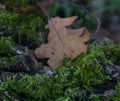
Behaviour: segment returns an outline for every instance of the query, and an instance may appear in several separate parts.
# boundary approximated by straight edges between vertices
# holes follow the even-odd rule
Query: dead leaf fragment
[[[90,36],[90,35],[86,28],[72,29],[66,28],[66,26],[70,26],[77,18],[77,16],[73,16],[73,17],[64,18],[56,17],[50,20],[49,21],[45,28],[50,29],[50,31],[48,35],[48,43],[46,44],[41,45],[38,49],[37,47],[34,52],[37,58],[49,58],[48,61],[48,65],[52,67],[56,67],[59,66],[61,61],[66,57],[73,59],[77,56],[81,54],[82,53],[86,53],[87,51],[87,45],[84,43],[87,42],[89,40]]]

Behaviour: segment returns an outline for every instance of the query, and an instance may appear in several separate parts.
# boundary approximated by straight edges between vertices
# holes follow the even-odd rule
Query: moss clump
[[[73,74],[77,79],[78,77],[80,81],[81,81],[83,85],[86,85],[86,87],[91,87],[89,86],[94,85],[102,83],[106,80],[107,77],[107,79],[110,78],[103,74],[105,73],[103,72],[105,72],[103,68],[103,65],[111,65],[113,64],[113,60],[112,56],[113,58],[113,54],[114,56],[114,60],[116,59],[115,57],[119,57],[120,53],[118,52],[117,53],[118,56],[115,55],[116,51],[119,51],[120,50],[120,49],[119,45],[113,46],[100,46],[94,47],[96,46],[93,45],[89,46],[88,52],[87,54],[83,54],[79,56],[74,60],[73,59],[72,64],[71,62],[70,64],[68,59],[68,63],[63,61],[64,64],[68,64],[66,65],[72,67],[72,69],[70,70],[74,71]],[[107,54],[109,53],[109,58]]]
[[[16,42],[17,40],[19,44],[25,43],[23,44],[26,45],[30,46],[35,45],[41,45],[39,44],[43,42],[43,41],[39,34],[40,33],[36,30],[39,29],[42,27],[43,27],[44,23],[42,19],[38,16],[36,16],[32,14],[28,15],[29,16],[24,16],[24,15],[12,12],[4,11],[0,11],[0,27],[3,29],[8,30],[10,36],[11,35],[12,35],[14,39],[15,36]]]
[[[25,95],[21,98],[19,97],[22,101],[24,98],[24,97],[28,99],[26,100],[31,99],[37,99],[42,100],[43,98],[48,99],[44,97],[47,95],[48,95],[49,89],[48,89],[46,80],[48,80],[47,77],[43,76],[37,76],[39,75],[34,76],[30,76],[26,75],[24,77],[16,82],[15,79],[13,80],[10,79],[5,83],[1,85],[1,90],[3,90],[8,89],[9,86],[11,88],[7,91],[10,92],[11,92],[9,99],[10,97],[10,99],[15,98],[16,95],[17,97],[17,94],[20,94]],[[14,93],[12,93],[12,89],[13,91],[14,89]]]
[[[118,84],[116,86],[115,91],[113,97],[113,101],[120,101],[120,82],[118,82]]]
[[[1,62],[0,66],[1,64],[0,69],[4,69],[2,68],[7,67],[14,66],[15,65],[16,61],[15,57],[11,56],[13,55],[12,48],[13,47],[15,43],[13,39],[10,37],[0,37],[0,64]]]
[[[8,68],[15,65],[17,62],[15,57],[10,57],[8,58],[1,58],[0,61],[1,62],[6,66],[4,67],[8,67]],[[1,69],[3,69],[5,68],[1,66]]]
[[[119,46],[106,46],[94,47],[93,49],[93,46],[89,48],[89,52],[85,55],[86,54],[83,54],[78,57],[70,63],[65,62],[64,64],[56,69],[56,74],[50,78],[45,75],[36,75],[32,76],[26,75],[22,77],[22,78],[18,80],[14,79],[10,79],[7,81],[1,84],[0,89],[2,95],[4,99],[5,97],[2,93],[2,92],[7,91],[9,95],[9,99],[15,98],[24,101],[30,99],[34,100],[35,101],[39,100],[44,101],[42,100],[49,101],[54,101],[52,100],[59,101],[70,100],[75,101],[77,95],[79,95],[79,99],[84,100],[90,99],[93,101],[99,101],[99,100],[95,94],[93,94],[92,89],[93,89],[93,85],[101,84],[104,83],[105,80],[110,80],[110,79],[105,73],[104,69],[102,68],[101,61],[102,61],[106,64],[111,64],[112,62],[113,61],[108,61],[113,54],[115,54],[114,52],[118,51],[118,55],[120,55],[119,52]],[[82,91],[83,89],[90,94],[88,98],[82,95]],[[109,59],[106,54],[109,52]],[[24,95],[24,98],[23,96],[21,95]],[[115,56],[114,59],[116,58]],[[112,55],[111,53],[112,51]],[[91,95],[90,93],[91,91]]]
[[[15,0],[5,0],[6,11],[4,10],[0,10],[0,29],[1,29],[5,30],[6,34],[13,37],[17,43],[22,45],[25,46],[29,46],[33,48],[39,45],[44,42],[43,36],[45,35],[41,34],[40,33],[40,29],[44,27],[44,21],[43,21],[45,17],[43,17],[43,14],[40,14],[37,8],[38,7],[33,6],[34,2],[29,0],[19,0],[21,1]]]
[[[41,16],[37,9],[38,8],[33,5],[35,2],[31,0],[19,0],[21,1],[15,0],[5,0],[6,11],[0,11],[0,28],[5,28],[5,30],[9,30],[8,34],[19,34],[18,36],[19,42],[24,40],[26,40],[26,42],[28,42],[32,44],[32,43],[38,45],[38,43],[40,44],[42,40],[42,38],[38,40],[38,39],[40,35],[38,35],[38,30],[44,27],[44,23],[42,13]],[[23,36],[25,38],[22,40]],[[16,38],[17,35],[15,35]]]
[[[105,51],[107,55],[107,58],[110,59],[113,63],[116,63],[117,66],[117,61],[119,62],[120,59],[120,45],[115,45],[111,47],[108,47],[108,48],[104,48]],[[116,61],[116,60],[118,60]]]
[[[21,79],[16,81],[15,79],[10,79],[6,82],[2,84],[1,83],[0,91],[1,93],[5,91],[9,91],[8,92],[10,99],[14,98],[18,99],[17,98],[22,100],[25,101],[25,99],[33,99],[35,101],[39,100],[44,101],[53,101],[54,98],[57,101],[62,101],[66,99],[68,99],[74,101],[75,101],[75,97],[79,94],[79,99],[87,99],[83,96],[82,95],[82,89],[87,85],[83,84],[85,85],[80,84],[83,82],[78,78],[76,78],[69,69],[70,68],[62,67],[61,66],[62,70],[64,69],[64,71],[58,71],[60,73],[54,76],[55,77],[47,78],[46,76],[42,75],[29,76],[27,75],[22,78]],[[24,97],[22,96],[23,94],[24,96]],[[90,98],[93,99],[93,97]],[[61,99],[63,100],[60,100]]]
[[[13,39],[10,37],[0,37],[0,59],[2,55],[3,57],[3,55],[6,56],[11,56],[12,52],[12,46],[15,44]]]

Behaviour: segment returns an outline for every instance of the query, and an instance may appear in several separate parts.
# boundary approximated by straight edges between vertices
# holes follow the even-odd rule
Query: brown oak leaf
[[[50,29],[50,31],[48,35],[48,43],[44,44],[43,44],[38,48],[36,48],[34,52],[37,58],[48,58],[48,65],[52,67],[56,67],[60,65],[62,60],[67,57],[73,59],[77,56],[81,54],[82,53],[86,53],[87,51],[87,45],[84,43],[87,42],[89,40],[90,36],[90,34],[85,27],[80,28],[78,29],[74,29],[66,28],[66,26],[70,26],[77,18],[77,16],[73,16],[73,17],[64,18],[56,17],[50,20],[49,21],[47,25],[45,27],[46,29]]]

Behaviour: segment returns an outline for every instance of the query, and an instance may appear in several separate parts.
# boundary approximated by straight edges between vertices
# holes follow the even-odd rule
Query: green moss
[[[33,45],[41,45],[39,44],[43,42],[43,40],[40,36],[38,31],[37,33],[37,29],[40,29],[42,26],[42,29],[44,24],[42,19],[38,16],[36,16],[32,14],[26,16],[24,15],[12,12],[4,11],[0,11],[0,24],[1,28],[3,28],[7,30],[8,30],[9,34],[12,35],[16,36],[16,38],[20,41],[17,43],[21,44],[23,41],[28,42],[28,46]]]
[[[113,101],[120,101],[120,82],[118,82],[118,84],[116,86],[115,91],[113,97]]]
[[[93,101],[99,101],[98,97],[94,94],[92,92],[93,86],[94,85],[100,84],[104,83],[105,80],[110,80],[110,79],[105,73],[104,68],[102,68],[101,61],[105,62],[105,64],[111,64],[113,60],[109,61],[111,56],[114,54],[115,54],[113,58],[116,59],[117,55],[116,56],[116,51],[118,51],[118,56],[119,54],[119,46],[101,46],[95,47],[91,46],[89,48],[89,52],[86,54],[87,55],[83,54],[79,56],[74,60],[71,62],[67,62],[66,60],[64,64],[56,69],[56,73],[54,76],[50,77],[48,77],[44,75],[36,75],[32,76],[26,75],[21,78],[22,79],[16,80],[16,76],[15,79],[7,79],[9,80],[1,84],[0,88],[0,92],[3,96],[2,92],[7,91],[8,91],[9,96],[11,99],[14,98],[20,99],[23,101],[30,99],[31,99],[35,101],[41,100],[39,101],[53,101],[53,99],[56,101],[67,101],[72,100],[70,101],[75,101],[76,94],[78,94],[80,98],[81,99],[87,101],[87,97],[83,96],[82,93],[82,89],[87,90],[85,91],[91,93],[89,96],[89,100],[90,99]],[[119,90],[117,90],[115,94],[119,97]],[[108,58],[106,54],[109,52],[110,53]],[[25,96],[21,98],[22,95],[24,95]],[[116,96],[114,99],[116,98],[117,100]]]
[[[85,64],[87,65],[97,67],[94,65],[98,65],[96,66],[100,65],[100,61],[101,62],[105,64],[109,64],[112,65],[115,60],[120,57],[120,45],[105,46],[97,46],[97,47],[93,45],[90,45],[88,51],[88,53],[84,55],[84,53],[82,57],[81,57],[81,56],[75,59],[76,60],[74,64],[74,65]],[[81,58],[82,58],[82,60],[80,63]]]
[[[120,59],[120,45],[114,45],[114,46],[106,48],[104,48],[105,51],[108,56],[108,57],[113,63],[118,59]]]
[[[16,59],[17,58],[13,57],[12,47],[13,47],[15,43],[13,39],[10,37],[0,37],[0,62],[4,65],[2,66],[1,64],[0,68],[3,69],[5,65],[5,69],[6,67],[10,68],[8,67],[13,66],[16,64]]]
[[[10,58],[3,57],[5,58],[2,58],[1,57],[0,62],[4,63],[5,67],[9,67],[8,68],[15,65],[17,62],[15,57],[8,57]],[[4,68],[4,67],[3,66],[3,68]]]
[[[76,58],[72,61],[71,62],[68,58],[63,61],[63,65],[55,69],[56,73],[53,77],[48,77],[45,75],[32,75],[34,76],[26,75],[22,76],[22,78],[17,79],[17,77],[15,76],[10,78],[5,82],[3,82],[0,86],[0,100],[12,101],[16,99],[23,101],[29,100],[36,101],[54,101],[52,100],[59,101],[75,101],[75,98],[77,94],[78,94],[81,100],[83,100],[87,101],[87,97],[82,95],[82,91],[83,89],[90,93],[89,98],[93,101],[99,101],[99,99],[95,94],[91,93],[94,85],[100,84],[104,83],[105,80],[110,80],[110,77],[105,74],[105,69],[104,71],[103,65],[113,65],[120,57],[120,45],[108,46],[98,46],[90,45],[87,54],[82,54]],[[44,23],[42,18],[38,16],[35,8],[29,4],[29,0],[20,0],[22,1],[16,0],[6,0],[5,3],[8,11],[0,11],[0,28],[3,29],[7,30],[9,32],[9,36],[15,36],[15,38],[19,39],[19,44],[21,44],[23,40],[30,42],[29,44],[27,43],[28,46],[39,45],[41,44],[43,40],[42,39],[37,31],[37,29],[43,28]],[[10,37],[1,37],[0,40],[0,62],[3,62],[6,66],[7,67],[13,66],[16,62],[15,58],[12,55],[11,47],[15,44],[14,40]],[[116,90],[113,99],[115,101],[119,101],[119,87],[120,89],[119,83],[116,87]],[[72,13],[69,8],[69,12],[66,12],[66,16],[72,14]],[[7,92],[8,96],[6,96],[4,92]]]
[[[104,64],[105,65],[112,65],[117,58],[119,58],[120,54],[120,47],[119,45],[109,46],[100,46],[94,47],[96,46],[92,45],[90,46],[89,47],[88,52],[87,54],[83,54],[79,56],[72,61],[72,63],[68,63],[66,62],[70,60],[65,61],[67,60],[65,60],[64,64],[68,64],[66,65],[71,66],[73,71],[73,75],[77,77],[75,78],[79,78],[79,80],[84,84],[89,87],[89,86],[99,84],[103,82],[107,79],[110,78],[105,75],[104,74],[105,71],[104,70],[102,65]]]
[[[15,65],[16,63],[16,59],[17,58],[13,57],[12,47],[13,47],[15,43],[13,39],[10,37],[0,37],[0,64],[1,62],[0,66],[1,64],[0,69],[3,69],[7,67],[8,68]]]
[[[8,28],[6,29],[10,30],[16,27],[17,25],[15,24],[19,24],[20,21],[17,19],[20,18],[19,14],[14,13],[5,11],[0,11],[0,27],[4,28]]]
[[[0,58],[2,55],[11,56],[12,52],[12,49],[11,49],[14,44],[15,44],[14,40],[10,37],[0,37],[0,56],[1,54]]]
[[[91,101],[100,101],[100,100],[95,94],[92,94],[90,95]]]
[[[16,95],[18,94],[22,94],[29,99],[27,99],[27,100],[32,98],[41,100],[42,101],[44,98],[46,101],[50,101],[46,99],[49,99],[45,97],[48,96],[49,89],[48,88],[48,83],[46,82],[49,82],[48,78],[45,76],[44,75],[40,76],[39,75],[33,76],[29,76],[27,75],[25,76],[21,79],[17,81],[9,79],[7,82],[1,85],[0,90],[3,91],[9,88],[7,87],[11,87],[10,88],[8,91],[8,92],[12,92],[12,90],[14,90],[14,94]],[[11,96],[10,97],[11,99]],[[23,98],[24,100],[24,97]]]

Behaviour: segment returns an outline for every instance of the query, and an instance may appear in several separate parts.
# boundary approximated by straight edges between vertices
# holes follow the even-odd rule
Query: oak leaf
[[[70,26],[77,18],[77,16],[73,16],[73,17],[64,18],[56,17],[50,20],[49,21],[48,23],[45,27],[46,29],[50,29],[47,40],[48,40],[48,43],[44,44],[43,44],[38,48],[36,48],[34,52],[37,58],[48,58],[48,65],[52,67],[56,67],[60,65],[62,60],[67,57],[68,58],[74,59],[74,58],[82,53],[86,53],[87,51],[87,45],[84,43],[87,42],[89,40],[90,36],[90,34],[85,27],[80,28],[78,29],[74,29],[66,28],[66,26]]]

